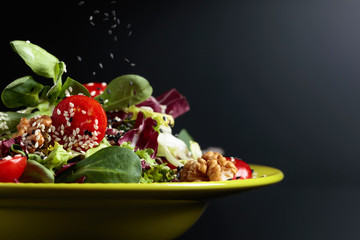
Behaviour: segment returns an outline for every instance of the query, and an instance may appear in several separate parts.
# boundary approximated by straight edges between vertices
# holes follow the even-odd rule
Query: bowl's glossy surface
[[[178,183],[134,184],[64,184],[0,183],[0,239],[99,239],[172,239],[182,234],[196,222],[205,208],[208,201],[214,198],[225,196],[279,182],[283,179],[283,173],[277,169],[260,165],[250,165],[257,174],[257,178],[253,179],[218,182]]]

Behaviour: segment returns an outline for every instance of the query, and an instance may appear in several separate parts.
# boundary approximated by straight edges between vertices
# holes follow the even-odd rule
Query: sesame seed
[[[90,16],[89,19],[89,21],[92,21],[93,20],[93,16]]]
[[[70,85],[69,90],[70,93],[71,91],[72,93],[73,89]]]
[[[77,56],[77,59],[80,63],[82,60],[83,59],[79,56]]]
[[[66,123],[69,128],[71,125],[71,124],[72,123],[68,122]]]
[[[57,109],[57,114],[60,115],[61,115],[61,110]]]
[[[129,31],[128,36],[130,37],[132,35],[132,31]]]
[[[111,53],[109,54],[111,59],[114,59],[114,55],[115,54]]]
[[[66,88],[65,92],[65,96],[68,97],[70,96],[70,93]]]
[[[88,86],[93,86],[94,84],[94,82],[91,82],[86,85]]]
[[[113,39],[114,42],[117,42],[118,39],[117,36],[114,36]]]
[[[117,26],[117,24],[114,24],[110,26],[112,27],[110,28],[115,29]]]
[[[83,6],[85,1],[80,1],[79,3],[78,1],[78,6]]]
[[[112,35],[112,30],[110,29],[106,32],[110,35]]]
[[[112,10],[111,13],[112,16],[116,16],[116,14],[115,10]]]
[[[39,144],[39,142],[36,142],[34,147],[37,148],[38,148]]]
[[[90,24],[93,26],[95,26],[95,23],[91,21],[90,20]]]
[[[70,101],[69,106],[72,108],[74,107],[74,104],[71,102]],[[70,112],[73,111],[73,110],[74,109],[70,109]]]
[[[64,134],[64,130],[61,130],[60,133],[63,137]]]
[[[99,63],[99,66],[102,70],[103,68],[103,64],[101,63]]]
[[[81,110],[82,114],[86,114],[86,111],[85,110]]]
[[[94,121],[97,126],[98,124],[98,119],[95,119]]]
[[[94,129],[97,130],[98,130],[99,127],[97,127],[99,126],[94,124]]]
[[[55,141],[57,141],[57,142],[61,141],[61,139],[57,137],[56,136]]]
[[[37,135],[36,137],[36,141],[39,141],[40,139],[40,135]]]
[[[76,133],[79,134],[80,130],[81,129],[77,127],[76,129]]]
[[[72,133],[73,133],[73,136],[76,136],[76,130],[74,129]]]
[[[96,91],[91,91],[90,95],[93,96],[97,95],[96,94]]]

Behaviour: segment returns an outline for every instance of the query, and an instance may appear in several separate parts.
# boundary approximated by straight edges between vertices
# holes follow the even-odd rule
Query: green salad
[[[83,84],[69,77],[63,79],[66,68],[65,63],[38,46],[27,41],[11,41],[11,45],[13,49],[33,71],[35,76],[24,76],[13,81],[2,91],[1,100],[6,107],[15,111],[0,112],[0,182],[68,183],[144,183],[190,181],[207,181],[230,180],[251,178],[251,169],[244,161],[235,158],[225,157],[218,153],[209,152],[203,154],[198,143],[193,140],[185,129],[175,136],[171,133],[175,119],[190,109],[187,99],[174,88],[157,97],[152,96],[153,90],[149,82],[143,77],[133,74],[123,75],[108,82]],[[36,75],[49,79],[49,85],[44,85],[35,80]]]

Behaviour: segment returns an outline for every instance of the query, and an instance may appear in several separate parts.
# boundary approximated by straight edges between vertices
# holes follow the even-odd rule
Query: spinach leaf
[[[35,73],[41,76],[54,79],[54,83],[57,78],[60,72],[59,60],[54,56],[42,48],[38,46],[27,41],[22,41],[16,40],[16,41],[9,42],[13,49],[25,62],[33,71]]]
[[[60,100],[66,96],[66,89],[72,95],[76,95],[80,93],[84,94],[86,96],[90,97],[90,94],[88,90],[80,83],[73,79],[69,77],[68,77],[63,85],[59,94],[57,98],[57,100]],[[71,88],[71,92],[70,90]]]
[[[54,84],[47,93],[46,96],[51,104],[54,103],[56,99],[60,93],[62,88],[62,78],[61,80],[62,75],[65,71],[65,65],[63,62],[59,62],[58,66],[58,70],[55,76],[54,80]]]
[[[140,158],[131,150],[117,146],[111,146],[100,150],[76,164],[69,169],[62,173],[57,177],[56,182],[74,182],[84,176],[86,177],[85,182],[92,183],[137,183],[140,181],[142,170]]]
[[[24,76],[24,77],[17,79],[9,84],[2,92],[1,98],[5,106],[9,108],[15,108],[24,106],[31,107],[36,106],[39,100],[39,92],[43,89],[43,85],[37,82],[30,76]]]
[[[114,79],[110,82],[104,92],[96,97],[94,98],[103,105],[104,111],[121,110],[127,107],[138,104],[144,101],[150,97],[153,90],[151,86],[147,80],[141,76],[135,75],[130,75],[121,76]]]
[[[20,182],[44,183],[54,183],[54,174],[44,166],[34,160],[28,160],[27,163],[26,167],[22,175],[19,179]]]

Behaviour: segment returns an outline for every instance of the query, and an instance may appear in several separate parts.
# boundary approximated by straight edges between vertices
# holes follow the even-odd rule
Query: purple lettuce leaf
[[[0,158],[3,158],[9,155],[9,153],[10,149],[13,144],[20,144],[20,145],[24,151],[25,149],[21,141],[22,137],[20,136],[18,137],[7,140],[0,141]]]
[[[153,159],[156,155],[158,147],[158,143],[157,139],[158,137],[158,133],[154,128],[157,124],[157,123],[154,119],[150,118],[144,118],[144,114],[141,112],[139,112],[133,129],[129,131],[123,136],[118,140],[118,144],[120,145],[125,142],[131,142],[131,145],[135,147],[135,150],[140,149],[140,150],[150,148],[154,150],[154,152],[151,156]]]
[[[160,103],[157,100],[157,99],[152,96],[150,96],[147,100],[141,103],[136,105],[137,107],[141,107],[143,106],[152,108],[154,112],[158,112],[161,113],[162,111]]]
[[[189,104],[185,97],[181,94],[174,88],[164,93],[155,99],[162,105],[166,105],[166,114],[168,114],[172,115],[174,119],[181,115],[190,110]]]

